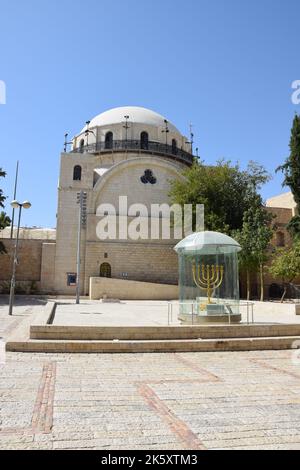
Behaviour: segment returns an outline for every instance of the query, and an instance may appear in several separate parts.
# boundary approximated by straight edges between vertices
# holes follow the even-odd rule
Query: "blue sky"
[[[182,132],[187,134],[189,123],[193,123],[196,143],[204,160],[210,164],[222,157],[240,162],[243,167],[252,159],[264,164],[271,173],[287,157],[291,123],[295,112],[300,112],[300,106],[293,105],[291,99],[291,83],[300,78],[300,57],[299,34],[300,2],[296,0],[93,0],[88,2],[81,0],[0,0],[0,80],[5,81],[7,88],[7,105],[0,105],[0,164],[8,173],[4,186],[5,194],[12,195],[15,164],[18,156],[20,160],[19,199],[29,199],[33,204],[31,210],[24,212],[23,225],[32,225],[54,227],[57,202],[57,186],[60,154],[66,130],[73,136],[81,129],[86,120],[110,108],[125,105],[138,105],[148,107],[167,116]],[[281,192],[281,176],[277,175],[262,191],[265,198]]]

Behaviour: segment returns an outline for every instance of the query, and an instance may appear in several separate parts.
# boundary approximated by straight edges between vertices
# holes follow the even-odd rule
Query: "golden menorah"
[[[222,285],[224,278],[224,266],[214,265],[199,265],[197,270],[195,261],[192,268],[194,281],[197,286],[201,289],[205,289],[207,292],[208,304],[212,304],[211,300],[214,288],[215,290]]]

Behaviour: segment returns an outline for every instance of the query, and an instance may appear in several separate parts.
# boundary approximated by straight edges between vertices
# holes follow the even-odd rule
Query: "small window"
[[[108,132],[105,137],[105,149],[113,149],[113,134],[112,132]]]
[[[285,237],[283,232],[277,232],[276,237],[276,243],[277,247],[284,247],[285,245]]]
[[[75,273],[68,273],[67,276],[67,286],[76,286],[77,282],[77,274]]]
[[[111,265],[108,263],[102,263],[100,267],[100,277],[111,278]]]
[[[77,165],[74,167],[73,174],[73,180],[76,181],[81,181],[82,171],[82,170],[81,166]]]
[[[80,142],[80,152],[83,153],[84,151],[84,140],[83,138]]]
[[[177,143],[176,139],[173,139],[172,142],[172,153],[173,155],[177,155]]]
[[[149,136],[147,132],[142,132],[141,135],[141,149],[144,150],[148,150],[149,148]]]

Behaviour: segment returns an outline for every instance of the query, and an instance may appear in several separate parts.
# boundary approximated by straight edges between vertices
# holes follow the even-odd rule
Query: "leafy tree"
[[[0,231],[4,229],[5,227],[9,226],[11,222],[10,218],[6,215],[4,211],[3,210],[0,214]],[[4,208],[4,205],[6,198],[3,193],[3,191],[0,187],[0,208]],[[4,245],[3,245],[0,240],[0,253],[6,252]],[[0,167],[0,178],[6,176],[6,173]]]
[[[197,204],[205,204],[205,226],[206,230],[219,231],[229,233],[233,230],[242,229],[244,213],[253,206],[257,207],[263,203],[258,191],[262,184],[269,180],[269,176],[264,168],[254,162],[250,162],[247,169],[242,171],[238,164],[234,165],[229,161],[219,160],[216,166],[208,166],[201,162],[195,162],[192,167],[184,171],[185,181],[175,180],[171,182],[170,200],[174,203],[179,204],[183,207],[186,204],[192,204],[195,212]]]
[[[263,206],[252,206],[249,210],[245,212],[243,219],[243,225],[241,230],[232,233],[242,247],[242,250],[239,255],[241,269],[246,272],[247,280],[247,299],[250,300],[250,273],[258,270],[259,274],[260,290],[260,300],[264,301],[264,273],[265,265],[269,257],[268,249],[273,236],[275,227],[271,224],[274,217],[270,212],[269,214]]]
[[[271,223],[275,216],[271,213],[266,211],[264,207],[253,207],[245,214],[244,221],[245,230],[248,230],[252,232],[253,239],[251,244],[252,246],[254,259],[255,259],[259,269],[260,291],[260,300],[264,301],[264,271],[265,265],[269,258],[269,250],[270,244],[276,227]]]
[[[269,270],[271,274],[274,278],[280,278],[284,285],[284,291],[281,300],[282,303],[286,295],[287,291],[288,284],[293,282],[296,278],[300,276],[300,241],[296,241],[293,245],[289,250],[283,249],[278,249],[276,256],[273,260]]]
[[[276,171],[283,171],[284,177],[283,186],[287,186],[290,188],[295,200],[297,207],[298,214],[292,219],[288,225],[288,228],[291,234],[295,238],[300,237],[300,214],[299,216],[300,208],[300,116],[296,115],[293,121],[293,125],[291,130],[290,147],[290,154],[283,165],[279,167]]]
[[[245,223],[241,230],[233,231],[232,234],[233,238],[241,245],[242,250],[239,254],[239,262],[240,270],[246,274],[247,300],[250,301],[251,290],[250,279],[251,273],[256,272],[258,267],[258,263],[254,253],[254,249],[252,245],[253,239],[253,234],[251,230],[249,225]]]

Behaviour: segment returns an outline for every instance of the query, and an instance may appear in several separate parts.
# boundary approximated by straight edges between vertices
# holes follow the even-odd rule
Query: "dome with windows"
[[[122,107],[114,108],[100,114],[92,119],[90,123],[90,128],[97,127],[104,127],[117,124],[123,124],[125,120],[125,116],[128,116],[128,120],[133,123],[137,124],[141,124],[159,127],[165,126],[166,118],[158,113],[151,110],[143,107],[126,106]],[[169,131],[180,134],[179,130],[175,127],[172,123],[168,122]],[[82,131],[82,132],[86,131],[86,126]]]
[[[185,164],[191,165],[193,161],[192,142],[186,137],[180,133],[178,129],[163,116],[151,110],[142,107],[126,106],[109,110],[100,114],[87,123],[79,135],[75,136],[72,142],[73,146],[72,152],[89,153],[99,154],[112,152],[117,153],[132,152],[157,154],[161,156],[169,158],[175,158]]]

